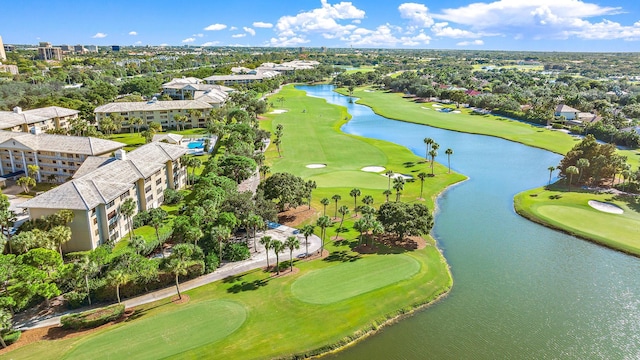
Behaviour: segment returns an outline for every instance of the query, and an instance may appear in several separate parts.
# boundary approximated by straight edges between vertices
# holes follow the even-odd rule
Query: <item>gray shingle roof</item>
[[[0,129],[5,129],[24,124],[28,124],[27,125],[44,121],[58,117],[64,117],[74,115],[79,113],[79,111],[55,106],[29,110],[19,112],[11,111],[0,111]]]
[[[106,104],[98,107],[93,111],[96,113],[103,113],[139,111],[151,111],[174,110],[199,109],[209,109],[213,107],[206,102],[195,100],[174,100],[172,101],[160,101],[138,102],[119,102]]]
[[[70,181],[21,204],[20,207],[27,208],[67,209],[80,210],[90,210],[102,203],[108,203],[135,185],[136,180],[147,177],[163,168],[166,162],[170,160],[174,161],[187,153],[187,149],[181,146],[164,143],[149,143],[127,154],[125,160],[105,159],[101,162],[92,157],[85,170],[85,175]]]
[[[4,131],[0,131],[0,148],[12,148],[13,140],[35,151],[46,151],[68,153],[90,155],[100,155],[114,151],[125,146],[125,144],[109,140],[87,137],[83,137],[60,135],[42,133],[38,134]]]

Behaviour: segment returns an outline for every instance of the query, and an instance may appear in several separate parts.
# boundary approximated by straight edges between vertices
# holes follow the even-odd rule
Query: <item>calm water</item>
[[[491,137],[459,133],[390,120],[376,115],[367,107],[348,103],[348,98],[332,92],[332,86],[298,86],[310,95],[326,98],[330,102],[347,107],[354,118],[342,128],[347,133],[386,140],[406,146],[420,156],[424,156],[423,138],[430,137],[441,145],[437,159],[446,164],[445,148],[453,148],[451,163],[453,169],[468,176],[469,180],[446,191],[439,199],[434,234],[452,270],[454,283],[451,293],[442,301],[360,343],[331,357],[344,359],[640,359],[640,260],[545,228],[521,218],[514,212],[512,198],[517,192],[545,184],[548,180],[547,166],[559,164],[560,155]]]

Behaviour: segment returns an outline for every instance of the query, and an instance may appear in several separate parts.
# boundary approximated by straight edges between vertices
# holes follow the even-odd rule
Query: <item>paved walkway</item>
[[[244,261],[232,263],[223,263],[222,266],[213,272],[179,284],[182,292],[192,289],[235,275],[254,269],[266,266],[266,253],[263,246],[257,242],[262,236],[267,235],[279,240],[284,241],[288,236],[292,236],[296,229],[281,225],[280,227],[262,232],[258,232],[256,239],[258,253],[252,253],[251,258]],[[61,317],[66,314],[76,313],[90,309],[89,307],[85,307],[64,312],[31,318],[27,320],[16,320],[15,327],[20,330],[26,330],[44,327],[59,325]],[[175,285],[123,301],[126,308],[130,308],[171,297],[176,295]],[[308,244],[309,252],[312,253],[320,249],[321,240],[317,235],[312,235],[308,240]],[[302,248],[293,252],[293,256],[297,257],[305,253],[305,243],[303,235],[297,233]],[[280,256],[281,261],[289,261],[289,251],[287,248]],[[269,260],[270,264],[275,264],[275,253],[271,249],[269,252]],[[253,251],[253,240],[250,238],[250,250]],[[95,308],[103,306],[106,304],[100,304]]]

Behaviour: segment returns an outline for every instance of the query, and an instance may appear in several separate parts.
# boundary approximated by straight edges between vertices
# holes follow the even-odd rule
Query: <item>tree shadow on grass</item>
[[[640,199],[638,196],[628,195],[616,195],[609,199],[606,199],[606,201],[619,201],[623,202],[632,210],[638,213],[640,213]]]
[[[240,283],[237,283],[227,289],[227,292],[230,293],[236,294],[241,292],[250,291],[256,290],[267,285],[269,281],[269,277],[264,279],[258,279],[250,282],[244,281]]]
[[[358,260],[362,258],[361,254],[355,253],[356,254],[343,250],[339,251],[333,252],[325,258],[324,257],[323,261],[332,262],[353,262]]]

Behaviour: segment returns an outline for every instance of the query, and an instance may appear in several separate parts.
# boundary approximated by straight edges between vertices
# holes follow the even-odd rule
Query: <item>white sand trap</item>
[[[432,107],[441,108],[442,106],[443,105],[436,104],[432,104]]]
[[[315,169],[319,168],[323,168],[326,167],[326,164],[309,164],[305,166],[308,168]]]
[[[272,111],[271,110],[270,114],[280,114],[288,112],[288,110],[282,109],[276,109]]]
[[[616,205],[609,203],[602,202],[593,200],[589,200],[588,203],[590,206],[597,210],[604,212],[616,214],[623,214],[624,210]]]
[[[374,90],[365,90],[363,91],[369,93],[376,92]]]
[[[453,111],[452,112],[452,113],[456,113],[457,114],[461,113],[461,111],[457,110]]]
[[[381,172],[385,170],[385,168],[381,166],[368,166],[362,168],[361,171],[368,172],[374,172],[376,173]]]
[[[421,109],[430,110],[429,108],[425,107],[421,107]]]
[[[405,180],[414,178],[412,176],[398,173],[395,173],[391,175],[392,178],[396,178],[401,177],[405,179]],[[387,177],[387,175],[385,174],[380,174],[383,176]]]

